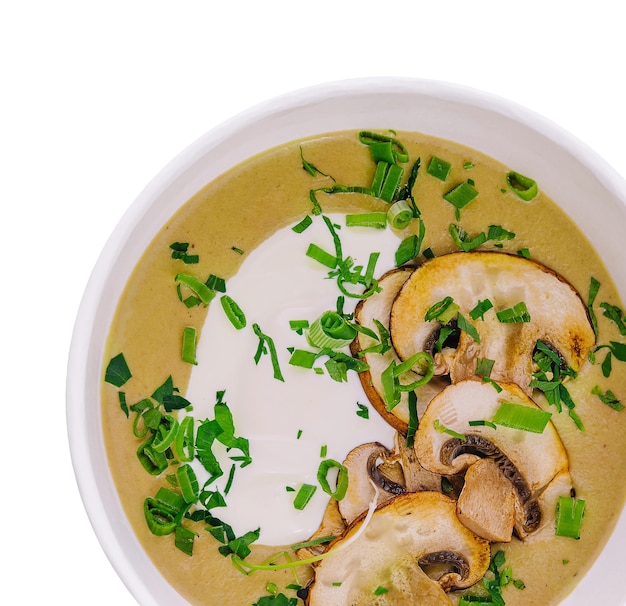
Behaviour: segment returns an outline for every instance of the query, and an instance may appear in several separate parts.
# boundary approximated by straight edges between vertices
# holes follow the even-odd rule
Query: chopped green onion
[[[473,420],[468,422],[469,426],[473,427],[478,426],[487,426],[492,428],[493,429],[497,429],[497,428],[496,424],[490,421],[484,420]]]
[[[397,139],[393,137],[376,133],[369,131],[361,131],[359,134],[359,141],[364,144],[370,146],[375,143],[384,142],[390,142],[393,147],[393,154],[396,162],[407,162],[409,158],[408,152],[403,144]]]
[[[337,537],[334,535],[329,535],[291,545],[291,549],[294,551],[300,550],[300,549],[312,547],[330,542]]]
[[[313,485],[307,484],[302,484],[299,489],[294,499],[293,505],[295,509],[299,510],[303,510],[309,502],[315,492],[317,487]]]
[[[488,299],[483,300],[479,300],[477,304],[469,313],[471,319],[475,321],[479,319],[484,319],[484,314],[488,311],[493,308],[493,303]]]
[[[395,254],[395,264],[399,267],[412,260],[419,255],[421,246],[425,233],[425,224],[423,220],[419,219],[419,233],[410,235],[401,242]]]
[[[187,504],[194,503],[198,500],[199,486],[196,475],[192,467],[188,463],[178,466],[176,472],[176,476],[182,496]]]
[[[320,463],[317,474],[318,481],[323,491],[330,496],[338,501],[344,498],[347,490],[349,481],[347,468],[343,465],[335,460],[331,459],[326,459]],[[330,485],[328,478],[328,473],[333,469],[338,469],[338,475],[334,490]]]
[[[614,410],[619,411],[624,410],[624,405],[619,401],[611,390],[609,390],[603,393],[598,386],[594,386],[591,391],[591,393],[598,396],[602,402]]]
[[[458,209],[462,209],[474,200],[478,195],[477,190],[467,182],[462,182],[443,196],[444,199]]]
[[[597,319],[594,311],[593,306],[601,285],[599,281],[594,277],[592,276],[590,280],[589,293],[587,303],[587,308],[589,315],[596,337],[598,336],[598,332]]]
[[[347,214],[345,220],[347,227],[367,227],[383,229],[387,226],[387,213],[381,211],[379,212],[373,212],[353,214]]]
[[[391,226],[396,229],[405,229],[413,218],[413,211],[409,203],[405,200],[399,200],[391,205],[387,213],[388,220]]]
[[[211,290],[217,291],[222,293],[226,292],[226,283],[224,279],[211,273],[205,283]]]
[[[312,368],[315,362],[318,357],[318,353],[299,349],[295,349],[293,352],[289,361],[289,364],[293,366],[310,369]]]
[[[509,188],[520,198],[525,201],[529,201],[537,195],[538,191],[538,187],[536,181],[515,171],[509,171],[506,176],[506,181]]]
[[[105,382],[109,383],[117,387],[123,386],[132,376],[123,354],[124,353],[119,353],[110,360],[105,372]]]
[[[478,376],[485,377],[489,378],[496,360],[485,358],[477,358],[476,368],[475,373]]]
[[[231,250],[240,255],[243,255],[244,253],[245,252],[241,249],[235,246],[233,246],[232,245]]]
[[[511,428],[537,433],[543,433],[552,415],[551,413],[532,407],[507,401],[503,401],[492,419],[493,423]]]
[[[407,428],[406,441],[407,447],[412,448],[414,445],[415,434],[419,426],[419,420],[417,410],[417,396],[414,391],[408,392],[408,404],[409,418]]]
[[[228,295],[223,295],[220,300],[222,307],[227,317],[235,329],[239,330],[245,327],[247,323],[246,316],[237,303]]]
[[[568,497],[560,496],[558,500],[556,514],[556,526],[555,535],[579,539],[585,507],[585,500],[572,497]]]
[[[189,274],[180,273],[175,276],[175,283],[184,285],[196,295],[205,306],[214,298],[215,292],[210,289],[207,285],[198,278]]]
[[[183,332],[181,354],[182,361],[190,364],[197,365],[196,354],[196,329],[193,327],[184,327]]]
[[[177,512],[165,504],[155,499],[149,497],[144,500],[144,515],[149,529],[154,535],[163,536],[170,534],[175,531],[178,524],[177,517]]]
[[[308,248],[306,254],[307,256],[323,265],[332,269],[336,267],[338,260],[336,256],[332,255],[311,242]]]
[[[309,328],[309,324],[308,320],[289,320],[290,329],[301,335],[302,335],[304,330]]]
[[[174,453],[180,462],[189,462],[193,460],[194,456],[194,417],[190,416],[185,416],[180,422],[176,437],[173,446]]]
[[[145,470],[150,474],[155,476],[159,475],[166,470],[169,464],[166,455],[162,452],[156,452],[152,446],[154,436],[152,436],[140,445],[136,452],[138,459]]]
[[[463,434],[455,431],[445,426],[436,418],[433,423],[433,428],[440,433],[444,433],[462,441],[466,441],[466,436]]]
[[[428,322],[435,320],[442,324],[446,324],[452,320],[457,315],[459,308],[450,295],[441,300],[429,307],[425,315],[424,320]]]
[[[259,325],[256,322],[253,326],[253,330],[259,339],[259,344],[254,359],[257,365],[262,355],[269,353],[274,373],[273,375],[275,379],[285,382],[280,369],[278,358],[273,339],[263,333]]]
[[[517,254],[527,259],[531,259],[531,257],[530,250],[526,247],[523,248],[517,251]]]
[[[400,186],[404,170],[403,168],[395,164],[390,165],[381,188],[379,197],[387,202],[392,202]]]
[[[193,547],[195,538],[199,535],[194,531],[188,528],[181,526],[177,526],[175,530],[175,546],[184,553],[189,556],[193,556]]]
[[[461,313],[457,313],[457,322],[458,328],[470,336],[476,343],[480,343],[480,337],[478,331]]]
[[[368,144],[369,146],[373,161],[377,163],[383,161],[391,164],[395,163],[395,157],[393,151],[393,145],[390,139],[385,141],[374,141]]]
[[[501,323],[526,323],[531,321],[531,317],[526,305],[525,302],[521,301],[512,307],[496,312],[496,316]]]
[[[430,161],[427,170],[428,173],[433,176],[442,181],[446,180],[450,172],[451,168],[451,164],[448,162],[437,157],[433,156]]]
[[[151,446],[154,451],[158,453],[164,453],[175,440],[179,427],[179,421],[170,415],[164,415],[162,418]]]
[[[379,161],[376,166],[375,173],[371,185],[371,189],[373,193],[376,197],[380,197],[384,181],[388,171],[389,163],[383,161]]]
[[[306,215],[301,221],[292,227],[292,230],[296,233],[301,233],[305,231],[312,223],[312,218],[308,215]]]
[[[357,333],[356,329],[347,322],[341,315],[334,311],[326,311],[317,319],[310,326],[307,337],[310,344],[315,347],[324,348],[335,349],[347,346],[353,341]]]

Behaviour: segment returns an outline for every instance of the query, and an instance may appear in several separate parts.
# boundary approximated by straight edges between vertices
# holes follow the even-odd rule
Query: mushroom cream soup
[[[499,596],[507,604],[557,604],[574,588],[602,549],[624,505],[626,445],[624,363],[626,359],[622,305],[601,260],[575,225],[531,178],[469,148],[418,133],[339,132],[288,144],[250,159],[200,190],[164,225],[138,262],[118,305],[105,356],[102,415],[109,460],[120,498],[137,537],[163,576],[192,604],[469,604],[479,596]]]

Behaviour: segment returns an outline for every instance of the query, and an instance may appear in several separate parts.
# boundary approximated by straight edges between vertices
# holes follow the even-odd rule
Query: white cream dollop
[[[260,542],[269,545],[283,545],[305,540],[317,529],[329,498],[318,485],[317,474],[322,447],[326,447],[326,457],[341,462],[354,446],[375,440],[392,447],[394,431],[369,404],[356,374],[350,370],[348,381],[340,383],[323,374],[290,365],[289,347],[312,350],[304,337],[290,329],[289,320],[314,320],[325,311],[335,308],[339,291],[336,280],[328,279],[328,269],[305,255],[309,244],[314,243],[329,252],[334,252],[332,236],[321,217],[316,217],[310,227],[299,235],[288,227],[279,230],[248,255],[237,274],[227,282],[227,294],[234,299],[247,316],[247,327],[237,331],[230,323],[217,300],[212,303],[201,331],[197,351],[197,365],[193,368],[186,396],[193,404],[193,415],[199,421],[213,416],[216,392],[225,390],[224,398],[233,414],[236,435],[249,439],[252,463],[244,468],[236,467],[233,483],[226,497],[227,507],[211,510],[214,515],[230,525],[238,536],[250,530],[261,529]],[[370,252],[380,252],[376,275],[394,266],[394,254],[401,240],[390,230],[344,227],[344,215],[329,215],[338,226],[344,257],[351,256],[357,264],[367,265]],[[265,354],[255,366],[254,357],[259,341],[252,329],[253,322],[274,340],[284,383],[274,378],[270,357]],[[303,482],[317,486],[314,497],[302,511],[293,507],[295,493]],[[208,488],[223,491],[235,452],[227,453],[223,447],[218,455],[225,475]],[[358,402],[369,407],[369,420],[357,416]],[[208,474],[196,463],[195,468],[201,485],[207,480]],[[346,297],[344,311],[351,313],[357,301]],[[324,357],[315,364],[323,368]]]

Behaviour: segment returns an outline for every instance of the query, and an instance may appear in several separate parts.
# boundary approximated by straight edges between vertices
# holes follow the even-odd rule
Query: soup
[[[103,425],[111,470],[133,530],[162,575],[192,604],[322,603],[402,603],[397,580],[419,577],[408,591],[430,596],[431,603],[468,603],[468,596],[487,596],[483,576],[507,604],[557,603],[573,589],[605,543],[624,503],[624,466],[623,359],[621,303],[605,267],[579,230],[533,180],[474,150],[421,134],[339,132],[295,142],[250,159],[200,190],[164,225],[140,259],[124,291],[109,334],[102,400]],[[424,579],[417,569],[417,546],[409,564],[379,563],[372,587],[361,587],[357,566],[346,566],[344,556],[362,548],[392,509],[420,513],[428,500],[429,519],[449,522],[476,539],[478,577],[470,585],[459,559],[421,555]],[[462,427],[431,410],[452,400],[473,401],[469,392],[488,388],[495,403],[534,408],[545,422],[541,429],[498,417],[500,407]],[[430,269],[427,323],[423,313],[413,322],[427,325],[431,339],[412,352],[406,338],[400,295],[381,302],[391,275],[408,293],[412,278]],[[505,435],[553,448],[556,467],[540,480],[532,481],[505,443]],[[436,471],[420,448],[429,433],[455,446],[468,465]],[[500,486],[482,499],[509,521],[494,530],[477,518],[471,485]],[[457,278],[441,286],[438,264],[450,262],[458,272],[470,261],[479,263],[469,271],[473,299],[466,302]],[[373,446],[364,465],[365,494],[349,517],[345,509],[359,476],[348,455]],[[425,498],[417,497],[401,461],[409,453],[429,477]],[[541,317],[551,336],[526,330]],[[509,347],[523,339],[528,348],[512,354]],[[519,481],[499,483],[508,468]],[[561,287],[565,298],[547,301]],[[456,553],[451,543],[434,551]],[[546,278],[541,290],[524,289]]]

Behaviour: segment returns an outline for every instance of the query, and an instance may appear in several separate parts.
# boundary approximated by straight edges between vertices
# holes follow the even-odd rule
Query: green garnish
[[[232,245],[231,250],[238,254],[243,255],[244,253],[244,251],[240,248]]]
[[[343,465],[335,460],[331,459],[326,459],[319,464],[317,475],[317,479],[323,491],[331,497],[339,501],[344,498],[347,490],[349,481],[347,468]],[[335,468],[338,472],[336,483],[334,488],[331,487],[328,477],[329,472]]]
[[[105,372],[105,382],[109,383],[117,387],[121,387],[132,377],[132,373],[131,373],[124,356],[123,353],[119,353],[110,360]]]
[[[526,305],[525,302],[521,301],[512,307],[496,312],[496,316],[501,323],[526,323],[531,321],[531,317]]]
[[[307,336],[308,341],[312,346],[320,348],[337,349],[347,346],[353,341],[357,334],[356,330],[345,318],[335,311],[326,311],[312,323],[308,331]]]
[[[188,254],[189,244],[190,243],[184,242],[185,243],[177,242],[174,243],[170,244],[171,254],[171,258],[177,260],[182,260],[186,264],[197,264],[199,261],[199,255],[192,255]]]
[[[386,594],[387,592],[388,594],[388,589],[385,588],[381,586],[378,586],[374,591],[374,595],[378,595],[377,596]]]
[[[496,360],[485,358],[478,358],[477,360],[475,374],[478,376],[485,377],[489,378]]]
[[[551,413],[532,407],[503,400],[491,421],[495,424],[515,429],[537,433],[543,433],[552,415]]]
[[[369,419],[369,410],[367,406],[358,402],[357,403],[358,410],[356,411],[356,415],[364,419]]]
[[[506,176],[506,181],[509,188],[512,191],[520,198],[525,201],[529,201],[537,195],[538,191],[538,187],[536,181],[515,171],[509,171]]]
[[[531,257],[530,250],[526,247],[523,248],[518,250],[517,253],[519,255],[527,259],[531,259]]]
[[[259,339],[259,344],[254,357],[255,364],[258,364],[262,355],[269,354],[273,369],[273,374],[274,378],[280,381],[284,381],[280,368],[276,350],[273,339],[267,335],[263,333],[260,327],[257,323],[253,323],[253,330]]]
[[[330,542],[337,537],[334,535],[330,535],[322,537],[291,545],[291,549],[294,551],[300,550],[300,549],[312,547]]]
[[[470,318],[475,321],[479,319],[484,319],[484,314],[488,311],[493,308],[493,303],[488,299],[483,300],[479,300],[477,304],[469,313]]]
[[[318,357],[318,353],[310,351],[295,349],[290,357],[289,364],[298,367],[312,369],[315,362]]]
[[[601,285],[599,281],[592,276],[590,280],[589,292],[587,302],[587,308],[596,339],[598,335],[598,331],[597,320],[593,306],[598,293],[599,289]]]
[[[376,133],[369,131],[361,131],[359,134],[359,141],[364,144],[370,146],[370,151],[373,144],[381,143],[390,143],[394,161],[403,163],[408,161],[409,156],[405,146],[397,139],[393,137]],[[380,148],[375,146],[375,150],[371,153],[380,153]],[[378,161],[378,155],[373,161]]]
[[[399,200],[391,205],[387,213],[388,223],[395,229],[402,229],[406,228],[414,217],[412,208],[406,200]]]
[[[228,295],[224,295],[220,298],[220,302],[227,317],[235,329],[239,330],[245,327],[247,323],[246,316],[237,303]]]
[[[419,223],[419,230],[418,234],[413,234],[404,239],[399,246],[395,254],[395,264],[399,267],[412,260],[419,255],[421,246],[425,235],[425,224],[422,219],[418,219]]]
[[[476,343],[480,343],[480,337],[478,331],[461,313],[457,313],[457,322],[458,328],[470,336]]]
[[[556,512],[556,526],[555,535],[579,539],[585,508],[585,500],[572,497],[568,497],[560,496],[558,500]]]
[[[450,172],[451,168],[451,164],[448,162],[437,157],[433,156],[431,159],[427,168],[427,172],[431,175],[442,181],[446,180]]]
[[[434,429],[440,433],[444,433],[462,441],[466,441],[466,436],[463,434],[455,431],[445,426],[436,418],[433,423]]]
[[[626,335],[626,324],[623,312],[620,307],[610,304],[606,302],[602,302],[599,307],[603,309],[603,315],[613,322],[617,327],[621,335]]]
[[[180,273],[175,276],[175,281],[178,285],[182,285],[188,288],[192,292],[194,296],[198,298],[200,302],[206,305],[214,298],[215,292],[208,287],[204,282],[195,276],[183,273]]]
[[[280,592],[279,594],[266,596],[260,598],[253,606],[297,606],[298,600],[297,598],[289,598]]]
[[[300,156],[302,164],[302,168],[312,176],[314,177],[318,174],[322,176],[330,178],[334,181],[335,179],[331,176],[319,170],[316,166],[309,162],[304,159],[302,147],[300,145]]]
[[[392,410],[400,401],[402,392],[410,392],[427,383],[431,380],[434,375],[434,363],[432,358],[427,352],[418,352],[399,364],[393,359],[388,367],[381,373],[381,380],[383,392],[383,397],[387,410]],[[415,365],[419,365],[422,377],[409,384],[404,384],[400,383],[400,377],[413,368]]]
[[[294,499],[293,504],[294,508],[298,510],[303,510],[309,502],[315,492],[317,487],[313,485],[309,484],[302,484],[299,489]]]
[[[301,221],[292,227],[292,231],[296,233],[301,233],[305,231],[312,223],[312,218],[308,215],[306,215]]]
[[[381,211],[379,212],[373,212],[353,214],[347,214],[345,218],[346,226],[349,227],[367,227],[380,229],[384,229],[387,225],[387,213]]]
[[[414,445],[415,435],[419,425],[419,420],[417,410],[417,397],[414,391],[408,392],[408,404],[409,418],[407,426],[406,443],[408,448],[412,448]]]
[[[497,425],[491,421],[479,419],[480,420],[473,420],[468,422],[468,423],[470,427],[481,426],[487,426],[493,429],[497,429]]]
[[[611,390],[607,390],[606,392],[602,392],[598,386],[594,386],[591,391],[591,393],[598,396],[602,402],[614,410],[619,411],[623,410],[624,406]]]
[[[427,322],[435,320],[442,324],[446,324],[456,317],[459,307],[453,300],[452,296],[447,296],[431,306],[427,311],[424,318]]]
[[[198,500],[199,490],[199,484],[195,473],[192,467],[187,463],[179,466],[176,471],[176,477],[178,485],[181,491],[182,496],[185,502],[189,504],[194,503]]]
[[[290,329],[295,331],[297,334],[302,335],[304,330],[309,328],[309,320],[289,320]]]
[[[195,327],[185,327],[183,330],[181,353],[181,357],[182,361],[190,364],[197,365],[196,354],[196,340],[197,336]]]
[[[311,243],[308,248],[306,254],[307,256],[321,264],[329,268],[334,269],[337,265],[338,260],[337,257],[329,253],[313,243]]]
[[[489,241],[494,241],[496,247],[501,247],[501,242],[505,240],[510,240],[515,238],[516,234],[505,229],[501,226],[497,225],[490,225],[487,232],[481,232],[473,238],[460,226],[453,223],[449,225],[448,230],[450,235],[457,246],[465,252],[469,252],[475,249]]]
[[[213,274],[210,274],[205,283],[210,290],[216,291],[222,293],[226,292],[226,283],[224,279],[220,277]]]
[[[443,198],[457,209],[460,210],[464,208],[474,200],[478,195],[478,191],[473,186],[466,182],[462,182],[443,196]]]

